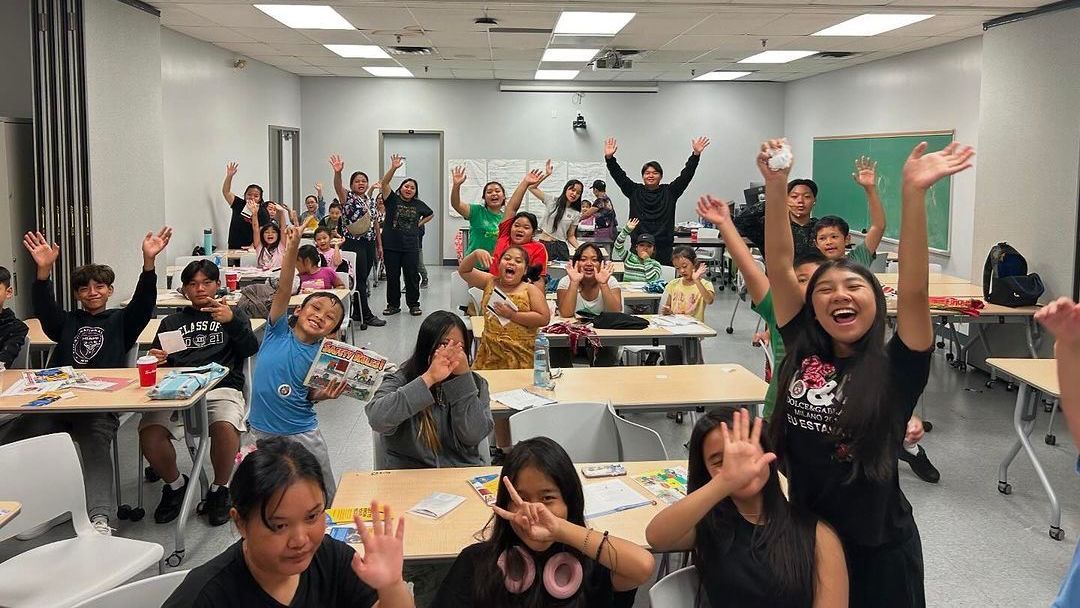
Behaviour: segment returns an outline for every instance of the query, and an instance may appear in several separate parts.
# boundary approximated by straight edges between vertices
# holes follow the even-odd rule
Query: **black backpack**
[[[1000,242],[991,248],[984,265],[983,282],[983,294],[986,301],[991,303],[1009,307],[1031,306],[1036,304],[1045,291],[1044,285],[1037,273],[1028,274],[1027,260],[1014,248],[1005,242]]]

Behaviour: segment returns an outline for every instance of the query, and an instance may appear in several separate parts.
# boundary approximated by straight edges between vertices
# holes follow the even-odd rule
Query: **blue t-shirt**
[[[1050,607],[1052,608],[1068,608],[1076,606],[1080,599],[1080,545],[1078,545],[1073,560],[1067,573],[1062,583],[1058,596]],[[1080,458],[1078,458],[1077,465],[1077,471],[1080,475]]]
[[[252,383],[252,402],[249,415],[249,423],[254,430],[279,435],[292,435],[315,430],[318,425],[312,402],[308,398],[308,389],[303,383],[319,349],[320,343],[305,344],[296,337],[288,323],[289,315],[284,313],[275,321],[267,324],[262,345],[258,353]]]

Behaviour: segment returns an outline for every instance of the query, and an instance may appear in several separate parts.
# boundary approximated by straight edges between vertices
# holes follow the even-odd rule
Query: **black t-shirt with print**
[[[243,557],[242,539],[208,562],[191,570],[180,585],[165,602],[161,608],[284,608],[281,604],[263,590],[253,577]],[[346,544],[326,536],[317,550],[307,570],[300,575],[300,581],[290,606],[296,608],[369,608],[377,602],[377,593],[358,578],[351,565],[355,551]]]
[[[833,526],[844,544],[870,548],[900,542],[909,538],[916,528],[911,508],[899,485],[896,461],[892,461],[892,469],[888,481],[873,481],[861,476],[848,482],[854,463],[845,443],[834,436],[832,429],[839,412],[835,402],[835,395],[844,378],[847,360],[815,355],[802,360],[799,369],[788,387],[779,387],[777,405],[784,399],[787,426],[784,464],[788,473],[791,500],[810,510]],[[920,352],[911,351],[896,333],[886,345],[888,377],[883,379],[898,437],[903,437],[903,429],[927,383],[932,351]],[[800,334],[811,329],[802,315],[797,315],[790,323],[779,328],[785,344],[794,344]]]
[[[405,202],[396,192],[392,192],[384,201],[386,214],[382,231],[382,243],[385,250],[408,252],[418,251],[420,247],[421,229],[419,222],[422,218],[432,215],[433,211],[428,205],[417,197]]]

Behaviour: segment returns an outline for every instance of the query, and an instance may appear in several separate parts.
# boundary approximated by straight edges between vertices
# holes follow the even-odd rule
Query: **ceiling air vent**
[[[845,58],[853,56],[859,54],[855,52],[829,51],[824,51],[826,52],[821,52],[813,56],[813,58]]]
[[[391,46],[387,48],[391,54],[398,55],[431,55],[433,52],[432,48],[419,46]]]
[[[552,34],[552,28],[539,28],[517,27],[492,27],[487,30],[491,33],[516,34]]]

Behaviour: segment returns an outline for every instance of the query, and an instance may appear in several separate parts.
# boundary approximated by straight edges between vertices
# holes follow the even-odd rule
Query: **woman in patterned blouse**
[[[344,162],[339,155],[332,155],[329,160],[334,173],[334,186],[342,206],[342,224],[345,228],[342,234],[344,238],[342,249],[356,253],[356,281],[352,311],[353,319],[361,322],[361,330],[366,330],[368,326],[380,327],[385,325],[386,321],[376,316],[369,307],[367,285],[368,274],[376,259],[382,257],[382,247],[375,201],[367,195],[368,184],[369,180],[367,174],[361,171],[352,172],[349,182],[349,191],[345,190],[342,179]],[[357,235],[348,228],[366,216],[371,218],[367,231]],[[358,297],[360,306],[355,306]]]

